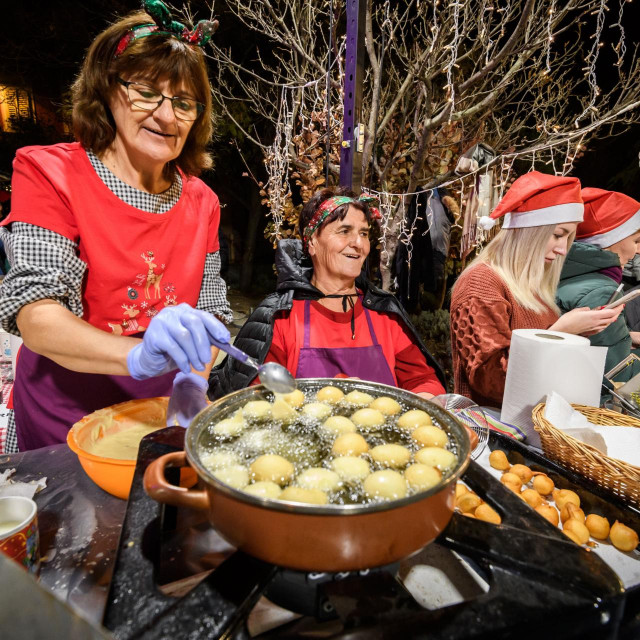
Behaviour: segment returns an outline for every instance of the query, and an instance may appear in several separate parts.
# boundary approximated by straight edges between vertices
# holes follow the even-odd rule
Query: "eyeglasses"
[[[204,104],[190,98],[180,97],[179,96],[173,97],[166,96],[155,89],[147,85],[133,81],[126,81],[118,77],[117,81],[126,88],[128,97],[131,104],[144,110],[152,111],[159,107],[165,99],[170,101],[176,118],[186,121],[195,121],[204,109]]]

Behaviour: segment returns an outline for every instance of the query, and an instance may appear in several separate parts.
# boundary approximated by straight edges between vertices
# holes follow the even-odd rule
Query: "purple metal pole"
[[[340,185],[349,187],[357,191],[360,190],[362,179],[362,148],[357,138],[358,128],[361,121],[362,87],[364,75],[365,25],[365,0],[346,0],[347,32],[345,70],[343,136],[340,166]]]

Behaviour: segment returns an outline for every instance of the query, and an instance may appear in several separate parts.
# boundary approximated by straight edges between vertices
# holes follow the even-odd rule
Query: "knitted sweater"
[[[525,309],[516,301],[504,282],[488,265],[481,263],[465,270],[458,279],[453,290],[450,310],[451,316],[451,334],[455,392],[469,397],[479,404],[486,406],[500,406],[503,398],[512,330],[530,328],[547,329],[558,320],[558,314],[550,309],[540,313]]]

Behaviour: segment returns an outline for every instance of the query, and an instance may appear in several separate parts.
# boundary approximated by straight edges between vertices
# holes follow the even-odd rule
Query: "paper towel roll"
[[[534,407],[553,391],[559,392],[569,403],[598,407],[607,351],[606,347],[591,346],[588,338],[550,330],[520,329],[512,332],[509,359],[501,415],[501,420],[519,426],[527,435],[527,443],[537,447],[541,446],[539,437],[533,426],[531,414]]]

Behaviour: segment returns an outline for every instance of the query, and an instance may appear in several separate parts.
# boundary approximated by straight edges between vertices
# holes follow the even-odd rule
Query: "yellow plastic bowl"
[[[86,416],[72,426],[67,435],[67,444],[78,457],[81,465],[86,473],[100,488],[119,498],[128,499],[138,456],[126,460],[99,456],[89,452],[86,448],[106,435],[113,434],[140,424],[149,425],[158,425],[159,429],[165,425],[168,402],[168,397],[132,400],[102,409]]]

